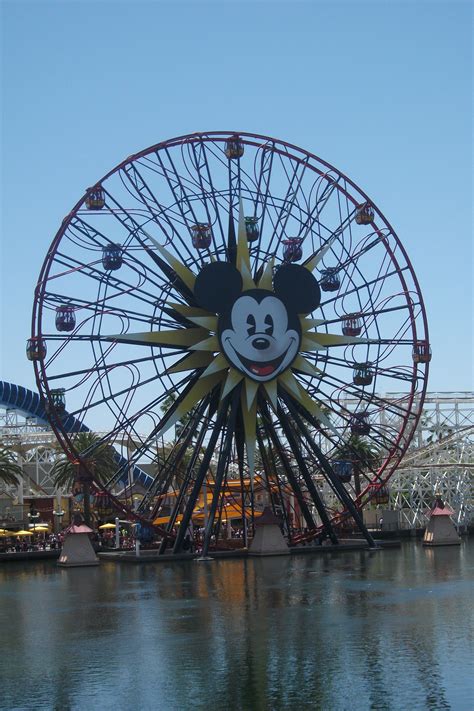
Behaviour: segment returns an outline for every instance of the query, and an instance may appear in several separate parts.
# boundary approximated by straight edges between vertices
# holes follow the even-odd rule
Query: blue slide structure
[[[0,406],[10,409],[14,409],[25,417],[35,417],[39,424],[49,427],[49,424],[44,405],[38,393],[29,390],[25,387],[3,381],[0,381]],[[66,412],[63,417],[62,421],[62,425],[65,431],[69,433],[82,432],[89,432],[90,429],[74,417]],[[153,478],[137,466],[135,464],[132,470],[133,480],[147,488],[152,482]],[[125,466],[127,463],[124,457],[115,452],[115,458],[119,466]],[[127,479],[126,468],[124,468],[124,475],[121,481],[125,486]]]

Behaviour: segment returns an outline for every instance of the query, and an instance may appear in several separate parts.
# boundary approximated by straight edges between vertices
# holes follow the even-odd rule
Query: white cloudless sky
[[[472,81],[472,4],[468,1],[346,1],[186,2],[2,0],[2,68],[1,379],[35,389],[33,370],[24,353],[30,329],[34,287],[50,244],[63,219],[87,188],[129,155],[165,139],[194,131],[237,130],[260,133],[291,142],[325,159],[357,183],[388,218],[403,243],[417,273],[427,309],[433,353],[429,391],[474,390],[473,378]]]

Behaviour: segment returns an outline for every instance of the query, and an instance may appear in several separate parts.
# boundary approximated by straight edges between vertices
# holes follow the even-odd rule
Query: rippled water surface
[[[429,550],[414,542],[393,550],[241,560],[195,561],[139,565],[102,563],[100,567],[62,570],[50,562],[3,564],[0,570],[0,624],[2,647],[0,655],[0,709],[99,709],[152,711],[225,710],[400,710],[445,709],[473,711],[474,707],[472,627],[473,615],[474,541],[459,546]]]

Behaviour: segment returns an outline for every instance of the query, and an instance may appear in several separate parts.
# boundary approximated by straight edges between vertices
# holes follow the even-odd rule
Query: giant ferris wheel
[[[38,388],[58,438],[68,457],[87,469],[93,452],[77,452],[75,433],[88,428],[100,433],[99,444],[114,446],[116,471],[105,484],[91,468],[89,475],[98,491],[108,492],[129,514],[148,522],[161,522],[161,530],[172,538],[175,553],[181,550],[186,530],[206,500],[205,553],[231,505],[235,516],[251,524],[259,513],[255,493],[257,488],[280,518],[290,541],[295,539],[291,506],[297,508],[309,538],[319,533],[336,542],[338,522],[350,514],[370,542],[359,508],[382,491],[409,444],[422,409],[430,354],[426,314],[417,280],[404,248],[390,224],[366,194],[336,168],[296,146],[260,135],[222,131],[187,135],[161,142],[126,159],[87,190],[63,221],[44,260],[36,290],[27,356],[34,362]],[[353,470],[360,442],[377,449],[355,484]],[[133,509],[123,485],[140,476],[144,495]],[[323,494],[324,486],[332,492],[331,505]]]

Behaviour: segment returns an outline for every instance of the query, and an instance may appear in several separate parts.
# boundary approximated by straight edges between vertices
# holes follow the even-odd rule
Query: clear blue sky
[[[169,137],[202,130],[245,130],[284,139],[316,154],[352,178],[386,215],[404,244],[419,278],[428,313],[433,354],[429,390],[473,390],[472,123],[472,3],[453,0],[350,2],[325,1],[237,2],[157,2],[2,0],[2,163],[1,379],[35,388],[33,370],[25,355],[25,343],[30,331],[33,291],[43,259],[62,220],[85,190],[129,154]]]

